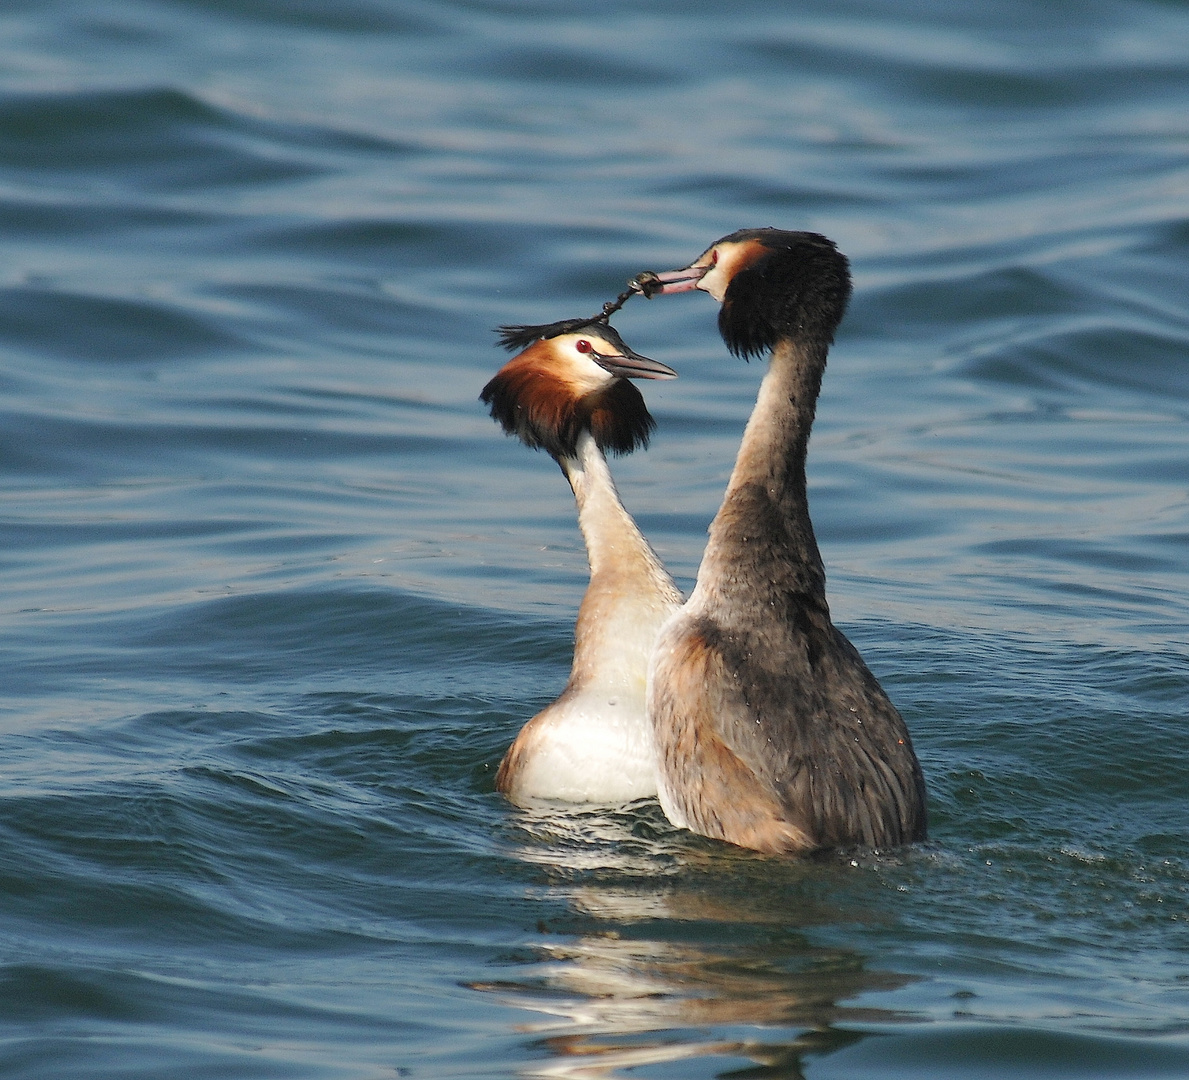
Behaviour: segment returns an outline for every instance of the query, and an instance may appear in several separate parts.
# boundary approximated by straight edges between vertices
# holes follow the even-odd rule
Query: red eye
[[[713,249],[711,256],[711,265],[717,265],[718,259],[718,254],[717,249]]]
[[[574,347],[581,353],[587,353],[591,351],[592,347],[590,342],[584,339],[577,341]]]

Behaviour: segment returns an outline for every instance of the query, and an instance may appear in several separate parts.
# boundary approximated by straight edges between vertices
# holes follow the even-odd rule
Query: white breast
[[[645,722],[643,685],[637,693],[611,692],[593,686],[567,693],[535,717],[521,734],[522,764],[511,779],[508,797],[518,804],[544,799],[573,802],[620,803],[657,794],[655,761],[650,727]]]

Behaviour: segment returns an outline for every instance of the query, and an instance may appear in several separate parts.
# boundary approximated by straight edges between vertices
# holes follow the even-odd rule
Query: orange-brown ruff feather
[[[647,446],[655,424],[637,387],[624,379],[613,379],[600,386],[584,389],[569,372],[556,369],[551,360],[548,341],[538,341],[504,366],[485,386],[480,397],[503,428],[534,449],[544,449],[554,457],[573,456],[578,433],[589,431],[603,452],[628,453]]]
[[[744,229],[720,240],[685,270],[641,276],[651,294],[702,289],[720,301],[719,329],[731,352],[745,357],[771,351],[771,358],[689,601],[661,631],[650,669],[648,709],[658,753],[658,795],[669,820],[700,833],[766,852],[799,852],[823,847],[894,846],[922,839],[926,832],[925,786],[905,723],[853,646],[830,620],[823,567],[809,515],[805,471],[806,452],[827,351],[850,294],[848,263],[829,240],[816,234]]]

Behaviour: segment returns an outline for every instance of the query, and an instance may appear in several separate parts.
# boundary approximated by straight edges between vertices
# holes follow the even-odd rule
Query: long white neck
[[[737,613],[740,618],[764,620],[766,610],[784,610],[783,598],[791,594],[825,609],[825,575],[809,515],[804,461],[826,357],[785,339],[776,346],[743,437],[724,500],[710,528],[710,535],[691,603],[706,603]]]
[[[660,624],[683,601],[679,590],[621,502],[606,460],[591,436],[584,432],[578,439],[575,456],[562,458],[559,462],[573,490],[578,508],[579,524],[585,540],[591,572],[590,582],[578,614],[572,682],[595,678],[613,682],[624,676],[636,682],[644,674],[637,657],[646,662]]]

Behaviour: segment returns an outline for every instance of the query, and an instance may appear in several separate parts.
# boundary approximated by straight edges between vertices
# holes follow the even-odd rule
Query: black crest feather
[[[497,330],[500,345],[511,353],[523,350],[538,340],[548,339],[571,333],[578,333],[587,328],[615,345],[623,347],[624,343],[617,331],[608,323],[598,318],[576,318],[538,325],[520,324],[500,326]]]

